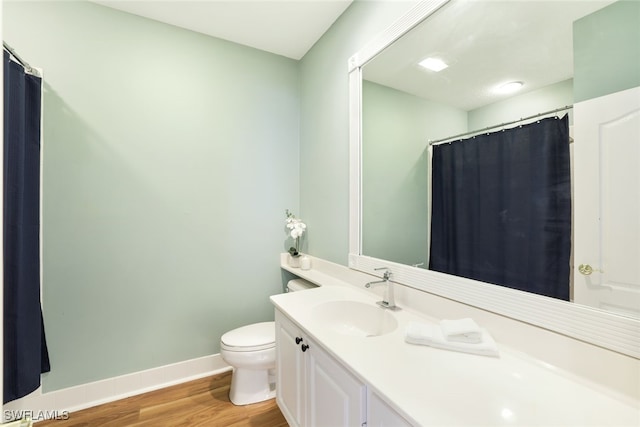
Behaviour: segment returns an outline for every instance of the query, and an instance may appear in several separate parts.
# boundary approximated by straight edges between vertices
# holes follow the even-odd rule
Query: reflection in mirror
[[[637,73],[637,53],[629,55],[629,50],[638,50],[631,40],[615,40],[616,33],[625,33],[625,26],[637,26],[638,22],[628,18],[631,2],[597,1],[547,2],[491,1],[464,1],[452,0],[419,25],[378,54],[362,68],[362,170],[361,255],[428,269],[431,246],[432,178],[430,141],[453,141],[452,137],[471,132],[466,138],[472,138],[474,130],[496,127],[486,132],[500,131],[498,125],[568,106],[569,125],[573,133],[575,112],[569,108],[576,103],[614,92],[604,87],[612,80],[589,76],[595,49],[627,58],[613,58],[623,78],[625,68]],[[575,274],[567,268],[568,299],[621,314],[640,317],[640,279],[635,259],[640,258],[639,209],[640,190],[637,178],[624,185],[636,185],[627,194],[624,206],[629,215],[609,218],[608,228],[600,233],[613,233],[619,243],[616,258],[627,260],[627,270],[605,279],[601,249],[591,257],[576,249],[576,242],[583,242],[580,227],[585,209],[580,199],[573,203],[574,231],[572,251],[583,268]],[[586,137],[570,145],[573,185],[579,186],[593,169],[579,162],[590,160],[584,149]],[[630,165],[629,173],[638,173],[637,137],[631,144],[610,153],[612,163]],[[418,64],[428,57],[447,64],[441,71],[426,70]],[[522,82],[516,93],[506,94],[496,90],[508,82]],[[594,22],[600,35],[616,48],[610,49],[595,40]],[[638,86],[637,77],[629,80],[627,87]],[[612,200],[603,196],[601,210]],[[593,270],[590,276],[583,275],[587,266]],[[627,120],[631,133],[635,122]],[[530,123],[526,120],[506,127]],[[612,299],[616,289],[624,289]]]
[[[571,192],[568,120],[551,117],[508,129],[484,133],[471,138],[433,146],[431,198],[431,239],[429,269],[436,271],[569,301],[570,290],[569,279],[571,225]]]

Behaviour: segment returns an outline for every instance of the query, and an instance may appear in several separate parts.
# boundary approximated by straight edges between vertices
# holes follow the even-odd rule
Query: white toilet
[[[229,396],[232,403],[236,405],[245,405],[270,399],[275,397],[275,323],[271,321],[252,324],[235,329],[222,335],[220,342],[221,349],[220,354],[224,361],[233,367],[232,379]],[[290,292],[312,288],[317,286],[300,278],[288,282],[286,291]]]

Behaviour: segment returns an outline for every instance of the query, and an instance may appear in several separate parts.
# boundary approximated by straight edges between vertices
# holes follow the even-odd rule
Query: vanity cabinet
[[[366,425],[366,386],[329,355],[323,348],[312,340],[284,315],[276,309],[276,343],[277,355],[276,360],[277,380],[276,397],[278,405],[291,427],[314,426],[348,427]]]

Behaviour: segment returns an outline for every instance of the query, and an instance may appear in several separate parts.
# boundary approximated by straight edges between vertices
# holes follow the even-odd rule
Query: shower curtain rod
[[[491,126],[480,129],[459,134],[445,138],[429,141],[429,146],[435,145],[461,137],[482,132],[493,129],[509,125],[518,123],[524,121],[533,119],[550,114],[565,110],[572,109],[574,105],[568,105],[563,107],[526,117],[520,119]]]
[[[33,75],[37,77],[41,77],[40,73],[35,69],[32,67],[17,54],[14,49],[10,46],[3,40],[3,45],[4,49],[8,51],[10,55],[14,57],[14,58],[19,64],[23,66],[26,72]]]

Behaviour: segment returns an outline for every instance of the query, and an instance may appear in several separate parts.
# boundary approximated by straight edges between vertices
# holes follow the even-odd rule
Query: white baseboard
[[[159,367],[120,376],[45,393],[40,388],[23,398],[10,402],[3,406],[2,419],[8,421],[28,416],[35,421],[40,421],[46,419],[68,417],[69,413],[132,396],[228,371],[233,369],[224,362],[219,354],[215,354]]]

